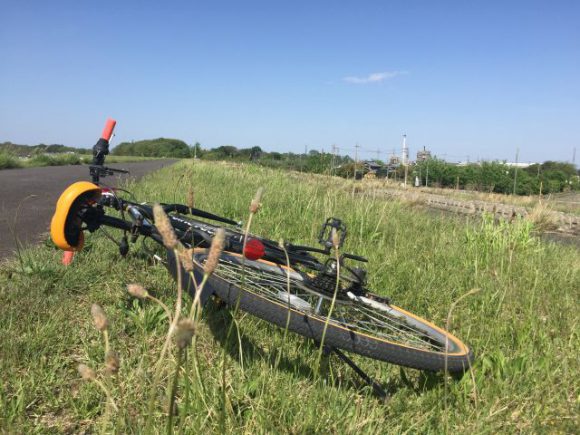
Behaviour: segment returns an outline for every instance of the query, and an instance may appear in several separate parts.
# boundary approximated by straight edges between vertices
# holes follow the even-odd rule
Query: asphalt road
[[[64,189],[73,182],[84,180],[90,181],[88,166],[58,166],[33,168],[0,170],[0,258],[10,257],[16,249],[16,240],[25,245],[36,243],[46,237],[57,199]],[[150,172],[172,164],[176,160],[157,160],[151,161],[106,165],[115,168],[130,170],[130,175],[110,177],[106,179],[108,184],[114,185],[119,180],[127,177],[137,179]]]

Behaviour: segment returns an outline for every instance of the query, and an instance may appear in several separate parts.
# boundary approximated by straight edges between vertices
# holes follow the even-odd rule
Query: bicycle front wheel
[[[229,304],[269,322],[320,342],[327,322],[328,324],[323,343],[368,357],[422,370],[458,372],[467,370],[473,358],[471,350],[452,334],[405,310],[388,303],[382,298],[369,294],[362,296],[338,297],[331,311],[331,297],[308,285],[308,281],[303,273],[281,265],[261,260],[252,262],[237,254],[223,252],[220,258],[219,265],[207,284],[216,295]],[[201,268],[207,258],[207,250],[195,250],[194,261]]]

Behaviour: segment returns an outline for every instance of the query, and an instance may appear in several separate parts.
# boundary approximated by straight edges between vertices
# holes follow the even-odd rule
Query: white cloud
[[[343,81],[354,84],[359,84],[378,83],[395,77],[403,73],[400,71],[388,71],[384,72],[372,73],[365,77],[348,76],[343,78]]]

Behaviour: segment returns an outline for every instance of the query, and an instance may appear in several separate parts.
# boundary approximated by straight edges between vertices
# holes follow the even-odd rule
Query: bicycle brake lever
[[[95,182],[99,182],[98,181],[100,177],[105,177],[110,175],[114,175],[116,173],[128,174],[130,172],[127,170],[112,168],[100,165],[89,165],[89,170],[90,174]]]

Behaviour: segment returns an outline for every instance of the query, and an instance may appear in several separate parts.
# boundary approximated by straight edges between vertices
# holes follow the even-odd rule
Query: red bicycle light
[[[248,239],[245,246],[243,253],[246,258],[250,260],[257,260],[263,257],[265,253],[265,248],[261,241],[257,239]]]

